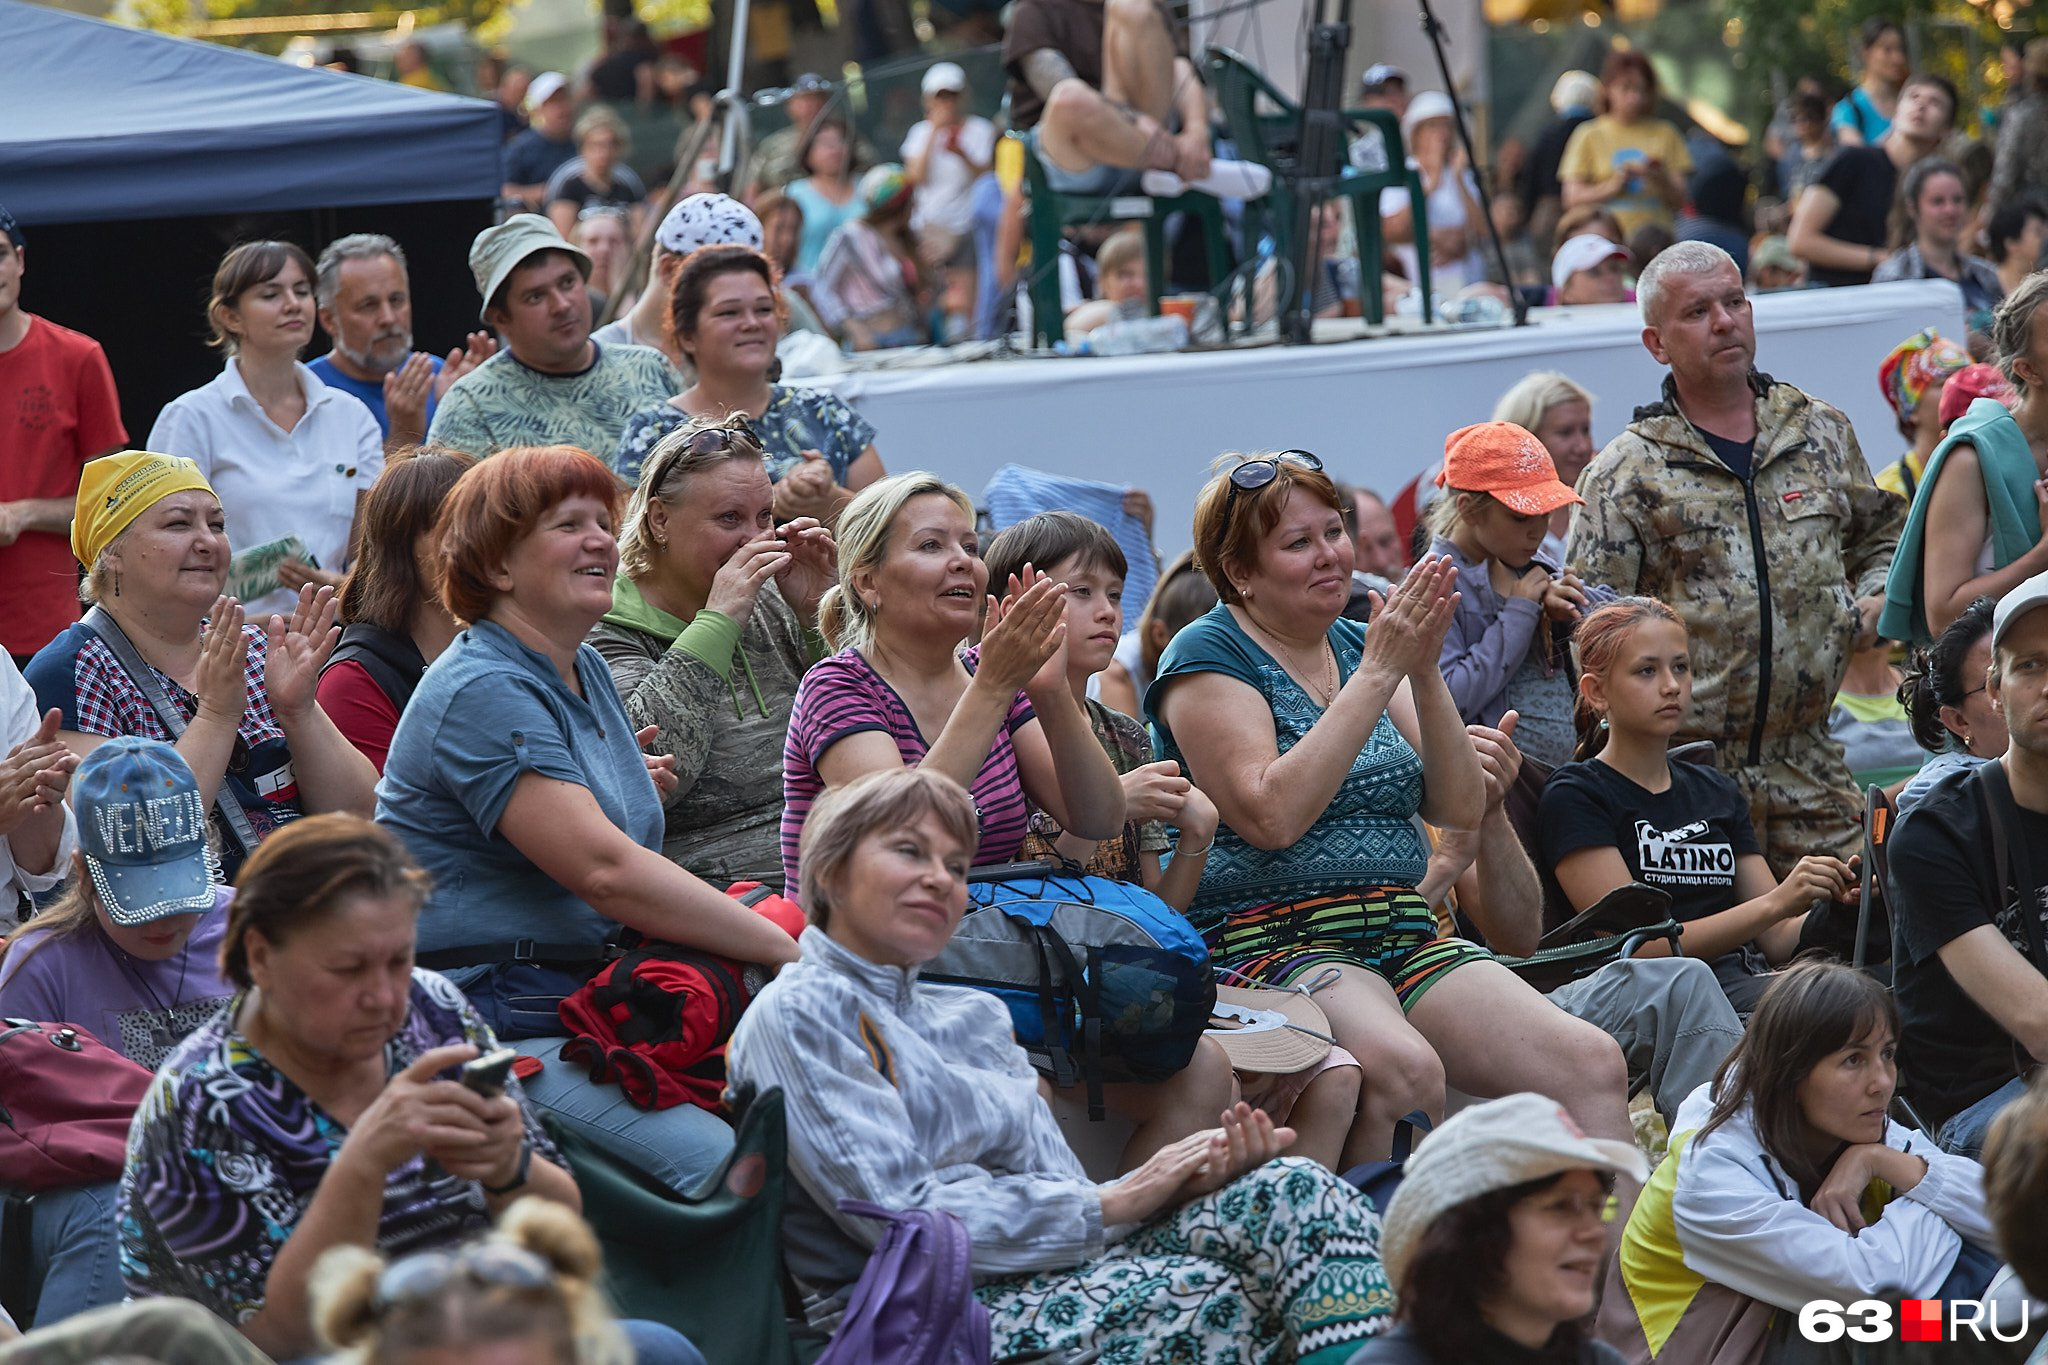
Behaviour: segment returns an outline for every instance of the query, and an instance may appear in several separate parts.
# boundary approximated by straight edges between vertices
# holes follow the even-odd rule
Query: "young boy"
[[[1219,818],[1211,801],[1180,774],[1177,762],[1151,762],[1151,744],[1141,723],[1085,696],[1089,679],[1109,666],[1122,630],[1122,592],[1128,561],[1108,529],[1072,512],[1057,511],[1038,514],[998,534],[985,555],[991,592],[1005,596],[1028,564],[1068,586],[1065,653],[1069,687],[1083,704],[1096,737],[1123,778],[1128,818],[1121,836],[1098,843],[1065,834],[1047,812],[1036,812],[1020,858],[1044,857],[1053,852],[1083,865],[1090,874],[1143,885],[1183,912],[1196,891]],[[1160,854],[1177,845],[1165,834],[1167,824],[1179,830],[1178,851],[1162,869]]]

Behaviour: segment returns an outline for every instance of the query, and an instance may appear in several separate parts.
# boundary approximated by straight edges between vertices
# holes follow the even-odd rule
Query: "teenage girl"
[[[1729,777],[1703,764],[1669,761],[1666,749],[1691,707],[1692,678],[1686,630],[1675,610],[1655,599],[1631,596],[1596,608],[1577,629],[1579,760],[1557,770],[1544,789],[1538,813],[1539,865],[1552,870],[1558,888],[1574,908],[1582,911],[1619,886],[1638,881],[1669,892],[1684,954],[1708,960],[1735,1010],[1746,1018],[1769,983],[1768,971],[1796,955],[1803,918],[1817,900],[1848,900],[1856,893],[1856,868],[1830,855],[1809,855],[1779,884],[1761,853],[1742,793]]]

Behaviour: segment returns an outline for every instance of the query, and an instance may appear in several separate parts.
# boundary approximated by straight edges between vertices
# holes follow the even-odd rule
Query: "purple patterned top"
[[[261,1056],[234,1025],[243,997],[238,996],[169,1054],[135,1118],[120,1188],[118,1211],[122,1275],[132,1297],[180,1297],[195,1300],[234,1324],[247,1321],[263,1307],[268,1273],[349,1132]],[[394,1169],[387,1181],[376,1246],[389,1258],[460,1241],[488,1230],[485,1196],[477,1183],[458,1179],[422,1156]],[[386,1048],[387,1074],[394,1075],[432,1048],[468,1042],[488,1053],[498,1043],[456,987],[436,973],[415,968],[408,1019]],[[533,1154],[559,1164],[561,1160],[515,1079],[507,1079],[507,1093],[520,1102]]]

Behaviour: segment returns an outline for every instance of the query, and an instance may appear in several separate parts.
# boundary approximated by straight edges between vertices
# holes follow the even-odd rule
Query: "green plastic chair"
[[[1212,284],[1221,284],[1229,271],[1229,257],[1220,200],[1195,190],[1173,198],[1157,198],[1138,192],[1126,195],[1098,196],[1058,194],[1049,187],[1044,167],[1026,139],[1015,133],[1010,134],[1021,145],[1029,204],[1029,236],[1032,258],[1029,292],[1032,304],[1034,341],[1049,346],[1065,339],[1057,262],[1062,235],[1069,226],[1132,221],[1142,222],[1146,248],[1148,309],[1156,316],[1164,288],[1165,254],[1164,226],[1167,215],[1184,211],[1201,225]]]
[[[1214,45],[1207,50],[1205,63],[1241,159],[1257,162],[1275,171],[1264,213],[1247,204],[1245,224],[1246,243],[1256,242],[1269,211],[1277,240],[1291,241],[1294,224],[1304,207],[1283,176],[1296,168],[1293,145],[1301,132],[1301,110],[1236,51]],[[1379,128],[1388,152],[1389,170],[1367,174],[1347,164],[1340,149],[1339,163],[1320,172],[1340,177],[1330,197],[1350,199],[1358,252],[1361,302],[1366,319],[1374,325],[1385,321],[1381,283],[1384,246],[1378,203],[1383,189],[1406,188],[1414,211],[1415,245],[1424,322],[1434,321],[1430,255],[1424,191],[1419,173],[1409,168],[1399,122],[1391,111],[1380,109],[1345,109],[1342,115],[1348,127],[1367,122]],[[1261,112],[1260,98],[1268,100],[1277,112]]]

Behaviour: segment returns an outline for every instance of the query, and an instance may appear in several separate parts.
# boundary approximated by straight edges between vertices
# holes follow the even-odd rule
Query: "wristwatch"
[[[510,1180],[502,1185],[495,1186],[478,1182],[487,1194],[496,1195],[507,1194],[524,1186],[528,1182],[532,1157],[531,1142],[523,1139],[518,1163],[514,1174]]]

